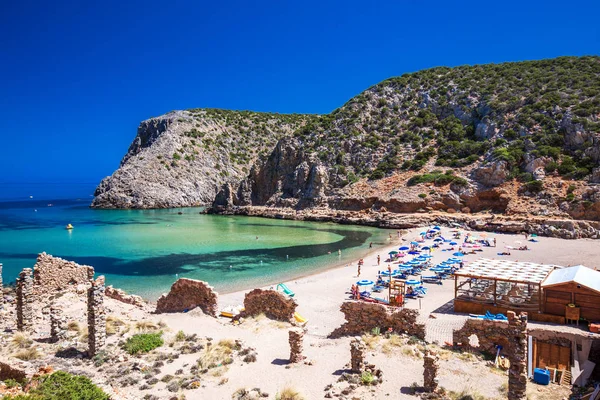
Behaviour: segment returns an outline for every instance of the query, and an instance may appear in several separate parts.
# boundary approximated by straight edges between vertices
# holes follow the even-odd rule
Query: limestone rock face
[[[484,165],[476,169],[473,173],[473,178],[478,182],[488,187],[496,186],[502,184],[507,178],[509,174],[508,163],[505,161],[495,161]]]
[[[95,192],[92,207],[101,208],[168,208],[206,205],[213,201],[218,191],[224,184],[232,183],[239,184],[259,156],[259,151],[270,150],[278,139],[291,133],[303,120],[301,115],[294,121],[281,120],[285,117],[274,114],[247,113],[230,111],[188,110],[174,112],[144,121],[140,124],[136,136],[116,172],[101,181]]]

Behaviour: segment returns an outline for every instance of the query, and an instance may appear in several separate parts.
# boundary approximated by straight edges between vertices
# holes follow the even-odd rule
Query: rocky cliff
[[[246,176],[257,159],[271,151],[279,139],[290,135],[309,121],[320,118],[316,116],[294,114],[288,115],[207,109],[181,110],[144,121],[139,126],[137,135],[123,159],[118,170],[101,182],[95,192],[92,207],[103,208],[165,208],[195,206],[209,204],[213,201],[219,188],[226,183],[237,183]]]
[[[267,119],[271,124],[248,123],[244,132],[256,141],[244,149],[236,148],[238,162],[231,162],[230,149],[239,133],[239,118],[235,112],[219,111],[230,117],[215,122],[215,111],[197,110],[178,112],[144,122],[120,169],[100,184],[94,205],[117,207],[168,207],[212,203],[212,212],[248,212],[246,207],[276,207],[296,210],[311,209],[349,211],[370,210],[399,213],[434,211],[470,213],[488,212],[556,218],[600,221],[600,57],[564,57],[551,60],[431,69],[386,80],[368,89],[327,116],[285,116],[248,113],[242,120]],[[226,145],[218,151],[206,151],[206,139]],[[189,131],[194,127],[206,136],[195,137],[196,144],[190,143]],[[187,163],[173,159],[176,153],[196,156]],[[145,163],[146,153],[153,155],[150,169]],[[256,126],[268,126],[262,133],[256,133]]]

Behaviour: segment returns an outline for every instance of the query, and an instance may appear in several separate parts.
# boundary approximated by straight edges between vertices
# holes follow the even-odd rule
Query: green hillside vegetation
[[[386,80],[370,88],[330,114],[322,117],[303,120],[304,125],[295,134],[304,141],[304,150],[318,154],[319,158],[329,166],[333,181],[342,186],[361,177],[379,179],[398,169],[419,171],[429,162],[438,167],[461,168],[479,161],[503,160],[509,164],[512,178],[523,174],[525,155],[550,157],[553,161],[545,167],[548,172],[558,171],[560,175],[574,179],[585,179],[597,163],[583,153],[593,143],[589,139],[580,144],[569,143],[565,138],[566,130],[571,126],[590,134],[600,132],[600,57],[562,57],[557,59],[448,68],[440,67],[421,71]],[[477,131],[477,125],[495,126],[494,134],[489,137]]]

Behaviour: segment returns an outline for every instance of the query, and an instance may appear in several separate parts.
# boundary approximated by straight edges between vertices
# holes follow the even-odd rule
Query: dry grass
[[[452,391],[448,392],[448,396],[453,400],[488,400],[487,398],[476,391],[469,389],[464,389],[460,392],[454,392]]]
[[[286,386],[280,391],[276,394],[276,400],[304,400],[305,398],[302,394],[295,389],[290,386]]]
[[[370,349],[375,349],[378,345],[380,341],[381,337],[381,336],[377,335],[365,334],[361,337],[366,346]]]
[[[88,328],[86,327],[82,329],[80,329],[79,334],[79,339],[83,342],[87,342],[89,334]]]
[[[462,352],[457,355],[458,358],[464,361],[473,361],[477,360],[477,358],[474,354],[467,352]]]
[[[80,326],[78,322],[76,321],[72,321],[68,323],[67,328],[70,331],[80,332]]]
[[[15,333],[11,339],[11,343],[14,348],[22,349],[29,348],[33,342],[28,335],[23,333],[19,332]]]
[[[140,332],[145,332],[145,333],[158,331],[159,329],[159,325],[158,325],[152,321],[147,320],[143,320],[141,321],[137,321],[135,324],[135,329]]]
[[[199,370],[207,369],[211,369],[230,364],[233,362],[231,355],[236,342],[229,343],[226,339],[226,341],[219,342],[219,344],[215,345],[206,346],[201,354],[200,358],[197,361]],[[222,345],[221,342],[226,344]]]
[[[396,348],[402,347],[404,343],[404,341],[400,336],[396,334],[393,334],[383,343],[382,348],[382,352],[388,355],[390,355],[395,352]]]
[[[34,347],[29,347],[31,348],[21,350],[14,354],[12,355],[17,358],[25,361],[29,361],[41,358],[42,354]]]
[[[285,329],[289,327],[290,325],[290,324],[285,322],[279,321],[272,321],[270,325],[278,329]]]
[[[119,331],[120,327],[125,326],[125,322],[123,321],[119,318],[111,315],[106,318],[106,331],[107,335],[111,335],[115,334]]]

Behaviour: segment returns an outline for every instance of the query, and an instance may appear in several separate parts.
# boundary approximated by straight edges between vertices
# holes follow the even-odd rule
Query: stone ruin
[[[495,352],[495,344],[501,344],[510,363],[507,399],[512,400],[521,400],[526,399],[527,371],[527,353],[528,349],[527,334],[527,313],[522,313],[518,316],[512,311],[507,312],[508,321],[492,321],[477,319],[469,319],[462,328],[453,332],[453,345],[471,349],[469,337],[475,334],[479,340],[481,350]]]
[[[107,286],[105,289],[105,296],[121,302],[127,304],[133,305],[139,307],[144,307],[146,303],[143,298],[137,295],[128,295],[124,290],[112,287],[114,286]]]
[[[289,359],[290,363],[298,363],[303,361],[305,357],[303,355],[303,346],[304,330],[301,328],[294,328],[289,331],[290,358]]]
[[[90,280],[91,285],[88,290],[88,301],[87,305],[88,311],[88,346],[89,344],[88,355],[91,357],[95,356],[105,345],[106,335],[106,318],[104,304],[105,281],[104,276],[100,276],[97,280]]]
[[[3,284],[2,277],[2,271],[3,265],[4,264],[0,263],[0,305],[1,307],[4,302]]]
[[[39,295],[50,294],[55,292],[64,290],[70,287],[81,285],[88,285],[90,280],[94,278],[94,268],[90,266],[80,265],[74,262],[65,260],[45,253],[38,254],[37,262],[34,266],[34,287],[35,293]]]
[[[23,383],[27,382],[27,373],[25,370],[16,368],[14,365],[10,365],[2,362],[0,362],[0,381],[5,381],[9,379],[13,379],[18,382]]]
[[[50,338],[52,342],[56,342],[60,340],[64,337],[68,327],[67,326],[68,324],[66,319],[61,308],[56,306],[52,304],[49,309],[50,319]]]
[[[32,329],[34,316],[33,304],[34,300],[32,272],[31,268],[24,268],[17,279],[16,286],[16,297],[17,327],[18,331],[29,331]]]
[[[275,290],[268,290],[254,289],[245,295],[244,302],[245,309],[244,314],[250,316],[254,316],[263,313],[269,318],[282,321],[289,322],[293,321],[297,304],[294,300]]]
[[[390,307],[380,304],[357,301],[348,301],[343,303],[340,309],[345,315],[346,322],[341,326],[333,331],[328,337],[335,338],[350,335],[359,335],[370,331],[375,328],[380,328],[382,332],[390,328],[397,333],[406,333],[424,340],[425,336],[425,326],[416,322],[418,315],[418,310],[402,308],[404,309]]]
[[[426,392],[434,392],[438,389],[438,384],[437,375],[439,367],[439,356],[435,353],[429,350],[426,350],[424,356],[424,388]]]
[[[192,309],[197,307],[201,308],[204,313],[211,316],[216,317],[218,313],[218,293],[207,282],[185,278],[179,278],[172,286],[168,294],[164,294],[157,300],[156,313],[162,313],[181,312]]]
[[[365,363],[365,354],[367,350],[366,346],[363,341],[359,338],[355,338],[350,342],[351,364],[351,371],[355,373],[362,373]]]

